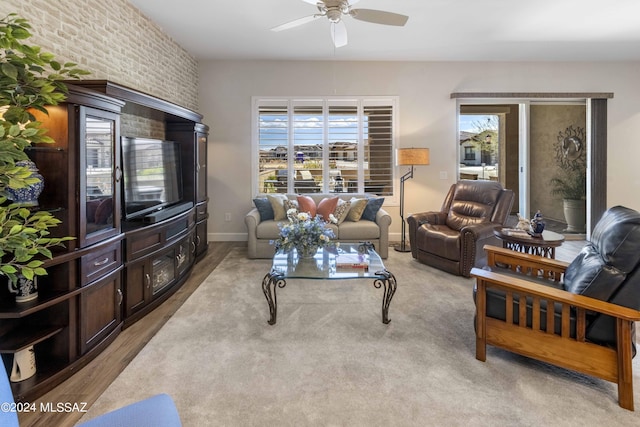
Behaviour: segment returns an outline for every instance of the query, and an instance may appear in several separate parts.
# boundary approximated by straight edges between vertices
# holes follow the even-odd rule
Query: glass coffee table
[[[387,325],[390,321],[388,314],[389,305],[397,287],[395,276],[386,269],[379,255],[370,243],[342,243],[336,248],[327,248],[319,249],[313,259],[300,259],[295,250],[287,252],[279,251],[274,255],[271,271],[263,277],[262,288],[268,303],[270,315],[269,324],[274,326],[277,316],[277,307],[276,288],[285,288],[287,279],[349,280],[354,279],[373,279],[373,286],[377,289],[383,288],[382,311],[382,322]]]

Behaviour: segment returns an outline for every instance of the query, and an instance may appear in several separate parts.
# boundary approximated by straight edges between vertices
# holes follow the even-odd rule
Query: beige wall
[[[562,175],[563,171],[557,163],[555,147],[559,133],[564,133],[568,127],[586,129],[586,105],[542,105],[530,105],[530,144],[531,148],[530,165],[531,194],[530,199],[531,213],[540,210],[545,218],[565,221],[561,196],[550,196],[550,179],[558,175]],[[531,217],[530,213],[527,217]]]
[[[0,16],[4,17],[11,12],[29,20],[34,36],[28,41],[42,47],[43,51],[54,53],[58,60],[76,62],[82,68],[92,72],[86,79],[106,79],[164,99],[193,110],[198,110],[197,73],[197,61],[169,37],[162,33],[161,29],[125,0],[53,0],[1,0],[0,5]]]
[[[457,163],[456,102],[449,97],[451,92],[614,92],[614,98],[608,102],[609,147],[608,152],[608,205],[622,204],[640,210],[640,174],[634,173],[640,154],[640,146],[634,137],[640,127],[640,63],[546,63],[369,62],[202,61],[200,67],[201,112],[212,129],[209,158],[210,240],[243,239],[245,231],[243,216],[252,207],[251,178],[251,96],[284,95],[399,95],[399,143],[401,147],[430,147],[431,165],[416,168],[413,180],[407,181],[405,212],[416,212],[439,208],[447,190],[454,181]],[[393,215],[392,236],[398,238],[400,229],[398,207],[388,204],[384,207]],[[231,213],[232,222],[224,222],[225,212]],[[447,173],[447,179],[440,179],[440,172]]]

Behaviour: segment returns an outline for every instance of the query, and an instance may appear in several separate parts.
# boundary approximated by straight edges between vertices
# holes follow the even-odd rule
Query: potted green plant
[[[24,42],[31,37],[29,22],[13,13],[0,20],[0,274],[9,278],[10,290],[16,294],[19,276],[25,279],[20,282],[34,281],[35,276],[45,275],[47,271],[43,267],[43,258],[52,258],[51,246],[59,246],[73,237],[51,238],[48,229],[61,223],[50,212],[33,210],[19,204],[9,202],[9,190],[23,189],[37,183],[39,179],[25,163],[30,160],[24,150],[35,143],[49,143],[53,142],[31,112],[37,111],[47,114],[46,106],[58,104],[66,98],[67,88],[62,80],[77,77],[89,73],[76,67],[74,63],[58,63],[52,54],[41,52],[41,48]]]
[[[556,160],[559,172],[550,180],[551,194],[563,197],[563,208],[567,227],[566,232],[583,233],[586,229],[586,163],[583,146],[584,136],[584,129],[570,127],[559,133],[557,142],[554,147],[556,152]]]

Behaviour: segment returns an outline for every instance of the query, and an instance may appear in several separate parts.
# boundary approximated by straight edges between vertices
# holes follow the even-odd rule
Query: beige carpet
[[[562,370],[490,347],[486,364],[474,358],[472,281],[444,273],[414,261],[410,255],[391,251],[386,267],[397,276],[398,289],[390,307],[391,324],[383,325],[380,316],[382,290],[374,288],[370,280],[334,281],[290,280],[286,287],[278,290],[279,313],[277,325],[267,325],[268,311],[260,281],[271,265],[268,260],[246,260],[246,249],[234,249],[90,409],[84,420],[155,393],[166,392],[174,398],[185,426],[547,426],[640,426],[640,413],[619,408],[614,384]],[[634,360],[635,403],[640,409],[640,357]]]

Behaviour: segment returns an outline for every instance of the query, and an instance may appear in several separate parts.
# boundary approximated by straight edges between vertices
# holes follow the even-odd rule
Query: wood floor
[[[40,403],[51,403],[66,402],[77,403],[86,402],[87,407],[91,406],[138,353],[181,306],[206,277],[215,269],[233,247],[247,246],[245,242],[215,242],[209,244],[208,253],[194,268],[189,278],[179,290],[160,306],[140,320],[121,332],[111,345],[86,366],[66,381],[36,401],[36,407],[40,408]],[[61,427],[74,426],[83,414],[75,412],[69,413],[36,413],[21,413],[19,417],[21,426],[56,426]],[[568,261],[574,258],[584,245],[585,241],[566,241],[556,252],[557,258]]]
[[[214,242],[209,244],[208,254],[194,267],[189,278],[180,289],[156,309],[120,333],[113,343],[92,361],[66,381],[36,401],[36,408],[40,408],[40,403],[54,403],[64,402],[77,403],[86,402],[89,408],[129,363],[180,307],[199,285],[217,266],[234,246],[246,246],[245,242]],[[66,427],[74,426],[83,414],[75,412],[69,413],[49,413],[36,412],[19,414],[20,426]]]

